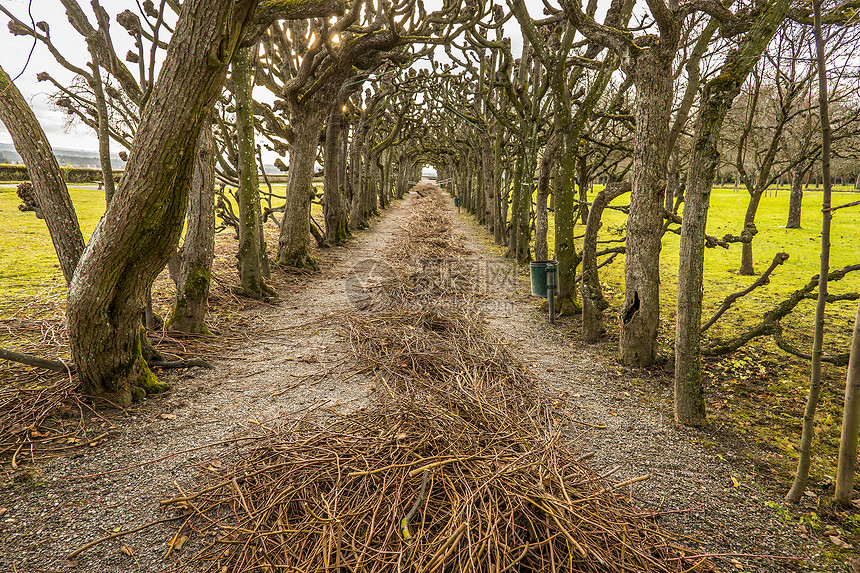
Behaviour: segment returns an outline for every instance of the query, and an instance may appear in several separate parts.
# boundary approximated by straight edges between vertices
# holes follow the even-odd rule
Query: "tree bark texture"
[[[342,146],[344,120],[341,102],[336,101],[329,114],[327,122],[324,152],[324,198],[323,202],[326,240],[331,245],[343,244],[349,236],[347,214],[344,205],[344,191],[340,184],[340,175],[342,170],[340,158]]]
[[[858,431],[860,431],[860,303],[858,305],[854,326],[848,369],[847,373],[842,426],[837,468],[835,494],[835,501],[844,506],[850,506],[853,496],[854,484],[858,455]]]
[[[178,267],[175,278],[177,293],[174,305],[166,324],[168,329],[192,333],[209,333],[205,320],[208,308],[208,297],[211,280],[211,271],[214,254],[215,214],[214,208],[215,186],[214,157],[215,146],[211,126],[211,120],[207,119],[200,133],[191,192],[189,196],[184,243],[177,255]]]
[[[165,389],[148,368],[141,353],[143,329],[141,323],[145,294],[178,243],[193,175],[198,138],[204,117],[217,97],[243,28],[256,3],[249,0],[236,3],[225,3],[218,0],[189,0],[184,4],[157,83],[142,115],[123,179],[81,258],[70,286],[67,317],[72,354],[85,393],[103,397],[120,406],[129,404],[133,396]]]
[[[555,256],[558,261],[557,274],[559,303],[556,308],[561,312],[565,312],[565,308],[575,307],[575,281],[576,269],[580,261],[576,248],[574,233],[577,217],[575,206],[576,201],[575,184],[575,173],[576,151],[579,141],[578,132],[574,133],[567,131],[564,135],[564,144],[560,160],[560,174],[558,183],[555,190],[555,235],[556,243]]]
[[[704,86],[698,114],[688,172],[681,232],[677,300],[675,348],[674,409],[676,422],[696,426],[705,424],[706,418],[703,384],[701,373],[701,322],[704,264],[704,242],[711,191],[720,157],[719,140],[722,124],[743,84],[780,25],[790,4],[790,0],[780,0],[769,5],[742,40],[738,49],[729,53],[719,75]]]
[[[239,239],[237,256],[238,262],[239,285],[237,291],[244,296],[256,299],[264,299],[275,295],[274,290],[266,284],[265,268],[263,262],[265,255],[265,246],[263,238],[261,205],[260,203],[252,93],[253,81],[251,70],[255,47],[242,47],[237,52],[232,63],[232,75],[236,105],[236,124],[238,155],[238,169],[239,185],[237,193],[239,228]]]
[[[295,268],[316,267],[315,263],[310,255],[310,236],[309,232],[311,200],[314,196],[313,183],[313,169],[325,116],[324,112],[316,109],[300,109],[294,107],[291,111],[291,122],[294,132],[294,138],[290,145],[290,168],[287,185],[285,211],[280,232],[277,262],[281,265]]]
[[[71,282],[76,267],[85,247],[84,241],[68,189],[50,144],[32,110],[4,70],[0,66],[0,119],[8,129],[17,151],[27,166],[37,203],[40,207],[67,284]]]
[[[582,252],[582,332],[583,340],[587,343],[594,343],[598,341],[603,332],[603,310],[609,307],[603,296],[598,273],[596,255],[598,232],[601,226],[601,219],[604,209],[611,201],[630,190],[629,182],[610,184],[597,194],[588,213]]]
[[[620,358],[625,365],[651,366],[656,357],[659,316],[659,266],[662,232],[662,215],[670,115],[673,89],[672,58],[662,57],[662,50],[648,49],[637,58],[634,72],[634,81],[636,88],[636,128],[634,138],[631,203],[627,225],[627,236],[625,256],[625,277],[626,287],[625,300],[621,310]]]

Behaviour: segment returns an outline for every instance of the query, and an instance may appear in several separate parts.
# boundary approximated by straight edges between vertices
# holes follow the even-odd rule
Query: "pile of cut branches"
[[[289,570],[410,571],[708,571],[707,563],[686,560],[684,550],[673,545],[670,538],[639,514],[614,487],[602,483],[582,463],[559,435],[548,432],[545,422],[520,409],[509,411],[489,401],[481,389],[464,384],[459,395],[471,401],[451,400],[428,385],[414,394],[387,393],[372,406],[323,425],[302,419],[273,430],[235,467],[199,492],[168,501],[191,512],[185,526],[210,540],[191,560],[213,571]]]
[[[376,376],[377,388],[368,405],[346,415],[287,420],[267,430],[233,467],[215,476],[201,489],[162,503],[186,511],[187,517],[175,537],[195,534],[203,543],[190,561],[212,571],[404,571],[430,573],[441,571],[630,571],[671,572],[712,570],[706,560],[692,556],[631,505],[621,491],[636,479],[611,486],[587,468],[555,422],[552,399],[537,389],[532,377],[506,346],[489,334],[476,313],[445,313],[434,307],[417,310],[401,307],[385,313],[356,313],[344,319],[344,333],[354,352],[355,370]],[[422,212],[445,219],[446,211],[417,206]],[[403,234],[414,236],[416,225],[409,225]],[[432,194],[415,202],[436,200]]]

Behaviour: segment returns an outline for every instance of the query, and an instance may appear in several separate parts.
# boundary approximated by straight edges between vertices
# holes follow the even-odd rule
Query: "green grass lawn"
[[[738,301],[724,318],[740,317],[745,324],[752,324],[766,308],[785,298],[788,293],[805,284],[818,272],[820,261],[821,191],[812,189],[804,193],[802,229],[785,229],[790,194],[784,189],[771,191],[761,201],[756,221],[759,232],[752,242],[756,270],[765,271],[777,252],[787,252],[791,257],[772,274],[770,283]],[[715,248],[706,250],[703,318],[708,319],[710,310],[715,310],[726,296],[751,284],[756,278],[740,276],[737,272],[740,265],[741,244],[732,244],[729,249]],[[743,220],[749,196],[744,190],[718,188],[713,190],[707,229],[709,234],[721,237],[727,233],[739,234],[743,227]],[[860,262],[860,219],[857,207],[836,211],[832,224],[831,270]],[[666,232],[661,255],[661,309],[665,327],[671,327],[675,315],[679,246],[680,236]],[[601,280],[606,284],[609,297],[622,298],[624,286],[624,255],[619,255],[614,262],[601,270]],[[620,211],[606,210],[600,240],[616,239],[623,236],[626,215]],[[838,326],[848,330],[853,324],[855,303],[846,303],[832,306],[839,311],[832,315]],[[860,290],[860,271],[830,285],[832,293],[855,292]],[[709,336],[728,337],[737,329],[737,320],[721,320],[709,331]],[[858,200],[860,193],[836,192],[833,196],[833,204],[837,205]],[[629,194],[614,200],[613,205],[629,204]],[[550,233],[550,250],[554,247],[554,236]],[[815,304],[811,302],[800,304],[808,309]]]
[[[22,298],[33,296],[52,287],[65,289],[64,279],[44,221],[36,218],[33,212],[22,212],[17,207],[21,203],[16,193],[17,183],[0,183],[0,228],[0,298]],[[104,192],[96,189],[69,187],[84,237],[89,238],[104,210]]]
[[[64,279],[44,221],[36,218],[32,212],[22,212],[17,208],[21,202],[16,194],[17,182],[0,182],[0,230],[0,300],[25,299],[52,290],[65,291]],[[70,187],[70,192],[85,239],[89,238],[104,211],[104,192],[93,188]],[[312,204],[312,215],[322,225],[322,209],[320,205]],[[286,188],[283,184],[273,185],[273,193],[283,196]],[[275,199],[274,205],[282,204],[282,200]],[[260,189],[266,190],[265,184]]]

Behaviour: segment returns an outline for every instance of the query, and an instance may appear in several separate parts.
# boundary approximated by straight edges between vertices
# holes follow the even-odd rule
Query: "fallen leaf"
[[[8,512],[8,508],[2,507],[0,507],[0,516],[1,516]]]
[[[125,545],[121,545],[120,551],[126,555],[128,556],[132,556],[133,552],[131,548]]]
[[[730,475],[731,480],[734,487],[739,487],[740,483],[739,482],[735,477]]]
[[[174,414],[164,413],[159,416],[162,418],[168,420],[174,420],[178,417]]]
[[[832,543],[837,546],[844,549],[851,549],[854,547],[849,543],[848,543],[839,537],[834,535],[830,535],[829,538]]]
[[[176,542],[174,545],[174,550],[179,551],[187,540],[189,539],[188,536],[181,536]]]

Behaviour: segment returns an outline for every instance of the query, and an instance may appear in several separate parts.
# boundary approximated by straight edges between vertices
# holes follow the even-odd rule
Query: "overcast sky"
[[[29,62],[27,58],[33,43],[32,37],[12,36],[8,31],[6,15],[0,14],[0,65],[13,78],[23,71],[15,83],[33,109],[53,147],[92,150],[97,150],[98,145],[95,133],[84,125],[67,126],[63,114],[51,108],[47,98],[54,89],[48,82],[38,83],[35,75],[46,70],[65,86],[71,82],[73,75],[57,63],[44,45],[37,43]],[[89,58],[84,41],[71,27],[65,16],[65,10],[59,0],[0,0],[1,4],[23,21],[29,22],[28,6],[32,6],[32,19],[49,23],[52,41],[71,63],[82,66]],[[139,12],[135,0],[102,0],[101,4],[111,16],[112,37],[118,54],[122,57],[132,46],[131,39],[122,27],[115,22],[115,15],[126,9]],[[519,54],[521,43],[518,27],[513,19],[506,27],[506,34],[512,36],[514,55]],[[533,17],[542,17],[542,0],[526,0]],[[11,136],[0,122],[0,143],[12,143]],[[440,0],[426,0],[427,11],[442,5]],[[89,14],[93,23],[89,2],[81,1],[81,5]],[[120,148],[114,143],[115,152]]]

